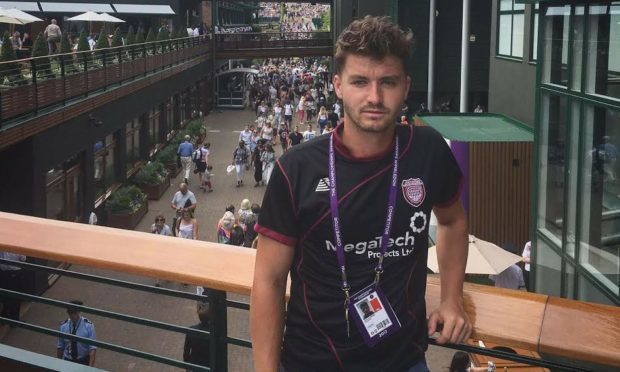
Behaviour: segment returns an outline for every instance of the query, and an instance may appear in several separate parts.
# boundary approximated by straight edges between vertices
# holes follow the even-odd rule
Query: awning
[[[115,8],[117,13],[143,14],[176,14],[169,5],[154,5],[132,4],[113,4],[114,8]]]
[[[22,11],[31,11],[38,12],[40,11],[37,2],[24,2],[4,1],[0,1],[0,7],[6,9],[8,9],[15,8]]]
[[[114,11],[110,5],[111,4],[97,3],[74,3],[52,2],[40,2],[41,7],[43,12],[51,12],[74,13],[81,13],[89,11],[98,12],[106,12],[113,13]]]
[[[451,141],[470,142],[533,142],[533,129],[525,124],[503,115],[486,113],[480,114],[467,113],[465,114],[423,114],[418,116],[423,122],[432,127],[442,134],[442,136]]]

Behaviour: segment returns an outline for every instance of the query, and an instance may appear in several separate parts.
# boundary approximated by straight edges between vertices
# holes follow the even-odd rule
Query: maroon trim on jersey
[[[464,178],[462,175],[459,180],[459,185],[456,192],[455,193],[452,197],[445,202],[433,205],[436,207],[443,208],[444,208],[452,206],[453,204],[459,200],[463,186]]]
[[[297,239],[284,235],[260,225],[256,222],[254,229],[256,232],[261,234],[280,243],[290,246],[295,246],[297,243]]]
[[[381,170],[371,177],[366,179],[358,184],[349,191],[338,200],[338,204],[342,203],[348,197],[363,186],[376,178],[382,175],[392,168],[393,164],[390,164]],[[302,237],[300,240],[301,241],[305,240],[314,229],[326,218],[331,214],[331,210],[327,210],[308,230]],[[399,160],[403,158],[407,153],[410,149],[413,137],[413,132],[414,131],[410,130],[410,135],[407,144],[402,152],[399,156]],[[337,136],[333,138],[337,139]]]
[[[326,340],[328,344],[331,351],[335,357],[339,365],[341,370],[344,371],[344,367],[337,350],[334,344],[332,339],[322,330],[314,320],[311,314],[306,292],[306,282],[302,278],[300,270],[304,257],[304,251],[302,250],[299,262],[296,267],[297,274],[301,280],[302,285],[303,299],[307,314],[308,318],[312,324],[316,329]]]
[[[350,160],[361,161],[373,161],[381,159],[389,155],[393,151],[392,147],[383,152],[370,157],[354,157],[346,146],[342,142],[341,133],[344,128],[344,123],[340,123],[333,131],[334,135],[334,141],[335,147],[338,152],[345,157]]]
[[[286,181],[288,187],[289,195],[291,202],[291,206],[296,215],[299,216],[299,212],[297,208],[295,199],[293,191],[292,185],[289,178],[278,158],[276,162],[282,173]]]

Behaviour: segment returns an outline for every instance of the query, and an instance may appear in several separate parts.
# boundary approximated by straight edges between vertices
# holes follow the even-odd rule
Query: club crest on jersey
[[[415,207],[419,207],[424,202],[426,194],[424,184],[422,180],[418,178],[411,178],[402,181],[401,185],[404,197],[406,201],[410,204]]]

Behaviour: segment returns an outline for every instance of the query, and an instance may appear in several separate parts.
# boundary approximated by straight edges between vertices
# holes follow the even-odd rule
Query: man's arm
[[[444,208],[435,207],[433,210],[437,218],[438,223],[437,230],[437,243],[436,247],[440,274],[441,290],[441,301],[439,307],[430,314],[428,322],[428,330],[429,336],[436,332],[439,323],[444,325],[437,340],[438,343],[459,343],[467,339],[471,333],[472,327],[463,306],[463,283],[468,251],[468,244],[467,223],[464,210],[460,200]]]
[[[250,321],[255,367],[256,372],[275,372],[279,370],[280,356],[284,323],[285,293],[288,273],[293,259],[294,248],[278,242],[259,233],[258,246],[256,256],[253,286],[251,294]]]
[[[96,349],[91,349],[89,353],[89,366],[93,367],[95,363],[96,355]]]

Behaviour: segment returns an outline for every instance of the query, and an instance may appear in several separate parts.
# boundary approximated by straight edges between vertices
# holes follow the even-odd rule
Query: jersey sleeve
[[[94,340],[96,340],[96,333],[94,324],[91,323],[89,329],[89,333],[88,338]],[[88,345],[89,349],[90,350],[95,350],[98,348],[94,345],[90,344]]]
[[[435,190],[435,196],[433,205],[439,207],[446,207],[451,205],[459,199],[463,175],[450,147],[439,133],[435,132],[436,134],[435,138],[438,154],[434,157],[435,161],[433,168],[433,176],[434,182],[433,187]]]
[[[258,220],[255,226],[255,231],[283,244],[291,246],[295,246],[298,240],[299,235],[298,218],[295,211],[295,199],[289,177],[282,168],[281,162],[277,161],[275,165],[264,196]]]

